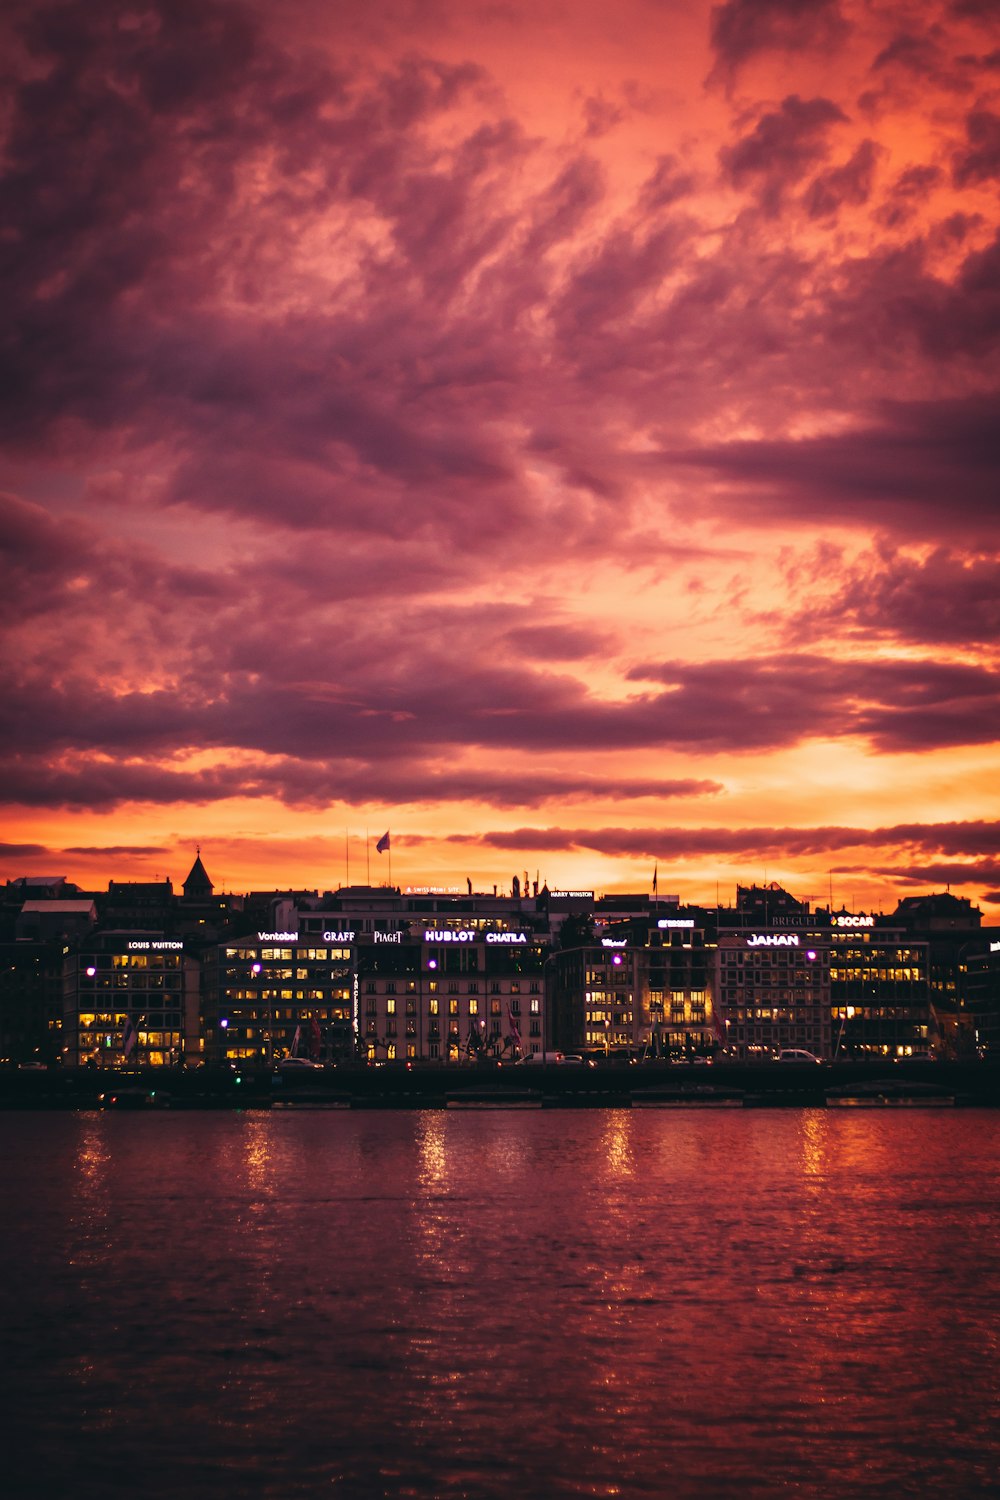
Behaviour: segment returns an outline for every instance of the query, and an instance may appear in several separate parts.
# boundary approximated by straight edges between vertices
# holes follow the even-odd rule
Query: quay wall
[[[537,1099],[547,1107],[628,1107],[666,1096],[706,1103],[728,1094],[760,1107],[824,1106],[829,1089],[888,1083],[898,1090],[946,1092],[959,1105],[1000,1107],[1000,1065],[995,1060],[929,1062],[851,1062],[834,1064],[732,1063],[703,1067],[663,1063],[575,1065],[484,1065],[450,1066],[390,1064],[375,1067],[344,1064],[290,1074],[224,1068],[138,1069],[127,1072],[90,1069],[11,1070],[0,1073],[0,1109],[96,1109],[142,1103],[143,1107],[268,1109],[277,1104],[379,1108],[441,1108],[480,1095],[484,1103],[514,1102],[518,1097]]]

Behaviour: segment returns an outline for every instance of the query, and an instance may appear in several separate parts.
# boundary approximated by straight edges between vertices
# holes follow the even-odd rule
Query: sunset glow
[[[1000,11],[991,0],[513,0],[509,3],[168,0],[92,6],[13,0],[0,23],[10,99],[3,118],[4,385],[0,489],[3,523],[3,877],[62,873],[83,886],[187,874],[197,844],[217,889],[320,887],[391,874],[374,841],[390,827],[393,884],[509,888],[513,875],[601,891],[650,889],[710,902],[742,883],[776,879],[800,898],[889,911],[901,895],[948,886],[1000,921],[1000,465]]]

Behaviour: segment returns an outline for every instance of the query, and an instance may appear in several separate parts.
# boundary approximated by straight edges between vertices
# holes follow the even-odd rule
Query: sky
[[[0,878],[61,873],[84,887],[186,875],[198,846],[216,889],[335,888],[345,880],[509,890],[513,876],[601,892],[651,890],[690,901],[732,901],[736,885],[776,881],[811,902],[890,912],[902,896],[949,888],[1000,922],[1000,215],[1000,10],[992,0],[392,0],[104,0],[94,5],[9,0],[0,19],[0,265],[2,269]]]

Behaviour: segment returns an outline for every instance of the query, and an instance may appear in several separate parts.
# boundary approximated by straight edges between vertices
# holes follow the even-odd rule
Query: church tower
[[[199,846],[196,853],[196,858],[188,875],[183,883],[184,896],[189,899],[206,899],[213,895],[214,887],[201,860]]]

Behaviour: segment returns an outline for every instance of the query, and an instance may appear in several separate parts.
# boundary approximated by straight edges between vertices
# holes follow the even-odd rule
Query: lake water
[[[330,1497],[493,1500],[497,1497],[961,1496],[1000,1495],[1000,1110],[780,1110],[0,1114],[2,1374],[6,1440],[0,1489],[9,1500],[25,1497]]]

